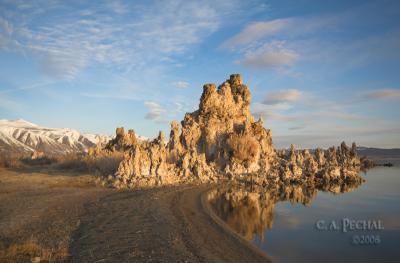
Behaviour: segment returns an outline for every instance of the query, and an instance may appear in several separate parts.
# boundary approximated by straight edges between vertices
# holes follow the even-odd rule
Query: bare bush
[[[84,172],[88,172],[89,170],[88,164],[84,158],[83,154],[71,153],[70,154],[62,155],[63,156],[58,156],[57,161],[56,168],[64,170],[70,170]]]
[[[40,166],[49,165],[55,162],[56,162],[56,158],[52,158],[47,156],[41,156],[34,159],[28,154],[20,153],[1,153],[0,156],[0,167],[7,168],[21,168],[25,166]]]
[[[0,156],[0,167],[5,168],[18,168],[22,166],[21,159],[22,158],[21,154],[9,154],[1,153]]]
[[[256,160],[259,153],[259,145],[257,141],[252,137],[248,135],[243,135],[233,134],[228,138],[227,143],[229,148],[229,152],[232,158],[236,159],[236,160],[247,168],[251,165],[250,164]]]
[[[56,158],[54,158],[46,156],[44,156],[37,158],[33,159],[30,157],[21,158],[21,162],[26,165],[35,166],[40,166],[49,165],[56,162],[57,161]]]
[[[79,172],[85,172],[105,176],[112,174],[116,172],[124,156],[122,152],[103,152],[95,156],[91,156],[83,153],[69,153],[52,157],[44,155],[38,158],[33,159],[25,154],[0,154],[0,167],[7,168],[20,168],[32,166],[42,166],[51,167],[56,169]]]
[[[114,152],[110,153],[103,153],[99,155],[94,156],[78,154],[70,154],[60,157],[56,166],[57,168],[65,170],[69,170],[92,173],[100,175],[105,176],[112,174],[116,172],[120,163],[123,159],[123,153],[119,152]]]
[[[88,165],[89,169],[90,172],[104,176],[110,175],[115,173],[124,157],[123,153],[121,152],[111,152],[113,153],[109,153],[102,155],[94,157],[88,156],[85,159]]]

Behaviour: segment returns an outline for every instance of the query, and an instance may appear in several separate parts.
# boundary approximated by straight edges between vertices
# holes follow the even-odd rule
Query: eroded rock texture
[[[182,183],[195,183],[215,182],[222,179],[241,180],[251,177],[256,184],[265,184],[269,182],[284,181],[293,181],[306,179],[321,178],[328,180],[347,180],[356,178],[359,167],[359,159],[355,151],[355,145],[350,149],[343,143],[339,149],[332,148],[327,151],[317,150],[314,154],[307,151],[295,151],[293,147],[288,153],[275,151],[272,144],[272,136],[269,129],[264,128],[262,119],[255,120],[250,111],[251,95],[247,86],[243,84],[240,75],[234,74],[217,88],[214,84],[204,84],[203,91],[198,110],[186,114],[180,124],[175,121],[171,123],[170,137],[167,142],[162,131],[154,141],[137,141],[132,129],[125,135],[123,128],[117,128],[116,137],[105,146],[106,151],[123,151],[125,156],[116,174],[109,177],[109,182],[116,187],[146,187]]]
[[[350,181],[360,181],[362,180],[358,175],[361,163],[356,150],[356,145],[354,142],[351,148],[348,147],[343,141],[339,148],[332,147],[327,150],[323,150],[318,148],[312,153],[308,150],[295,151],[293,144],[289,151],[277,151],[280,169],[279,174],[281,180],[286,181],[300,181],[306,178],[319,178],[328,181],[341,181],[345,182]]]

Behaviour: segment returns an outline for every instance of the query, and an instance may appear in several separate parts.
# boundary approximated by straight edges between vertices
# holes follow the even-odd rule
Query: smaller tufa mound
[[[116,137],[108,142],[105,147],[105,149],[112,152],[117,151],[125,151],[134,146],[137,142],[138,141],[134,130],[130,129],[126,135],[123,127],[118,127],[120,128],[116,128]]]
[[[300,181],[307,177],[314,178],[319,178],[325,181],[347,182],[352,181],[362,181],[362,178],[358,176],[360,169],[360,160],[356,151],[356,145],[354,142],[350,150],[345,143],[344,141],[339,148],[332,147],[325,151],[317,148],[312,155],[309,150],[295,151],[293,144],[288,154],[284,151],[278,153],[280,160],[280,166],[282,167],[280,175],[280,179],[284,181]]]
[[[154,141],[138,141],[132,129],[126,135],[123,128],[117,128],[115,138],[103,148],[107,151],[123,151],[125,156],[115,175],[109,176],[109,183],[116,187],[148,187],[184,183],[203,183],[216,182],[222,179],[239,180],[246,180],[247,175],[256,175],[255,183],[265,185],[271,182],[283,181],[288,182],[319,179],[331,180],[357,180],[360,163],[355,150],[355,143],[350,150],[344,143],[337,149],[333,148],[326,151],[318,150],[312,154],[308,151],[297,152],[293,146],[289,153],[274,150],[272,143],[272,135],[270,130],[265,128],[261,118],[256,122],[250,111],[251,95],[247,86],[243,84],[240,75],[234,74],[217,88],[215,84],[204,84],[198,110],[191,113],[186,113],[180,124],[174,120],[171,124],[171,129],[169,141],[165,142],[165,137],[162,131]]]

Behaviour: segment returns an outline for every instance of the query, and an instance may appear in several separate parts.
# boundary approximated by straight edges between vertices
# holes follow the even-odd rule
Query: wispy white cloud
[[[298,118],[296,115],[284,114],[268,110],[263,110],[265,111],[254,112],[255,115],[258,116],[262,117],[263,119],[268,120],[283,122],[293,122],[298,120]]]
[[[366,99],[373,99],[371,100],[379,99],[377,100],[384,99],[400,99],[400,89],[381,89],[377,90],[372,90],[367,92],[362,96]]]
[[[161,116],[165,111],[158,103],[151,101],[147,101],[143,104],[148,108],[148,112],[145,116],[146,119],[151,120],[159,120]]]
[[[28,85],[24,85],[9,89],[1,90],[0,89],[0,94],[4,94],[11,93],[17,91],[19,91],[28,90],[41,88],[54,84],[54,82],[52,81],[41,81],[43,82],[39,82]]]
[[[80,70],[84,68],[89,62],[85,55],[80,56],[77,54],[72,54],[67,52],[49,51],[41,61],[42,69],[50,76],[57,78],[72,78],[76,76]]]
[[[277,33],[289,25],[289,19],[274,19],[276,20],[256,22],[252,23],[244,28],[241,32],[229,39],[222,44],[222,47],[227,48],[232,48],[239,45],[248,44],[257,40]]]
[[[302,92],[296,89],[288,89],[286,90],[282,90],[270,93],[267,96],[264,100],[263,103],[267,105],[274,105],[284,103],[294,103],[298,101],[302,98]]]
[[[193,111],[193,103],[184,98],[174,97],[175,98],[166,99],[159,101],[145,101],[144,104],[148,111],[145,116],[145,119],[153,121],[160,124],[169,124],[173,120],[180,120],[185,113],[188,112]]]
[[[253,114],[264,118],[282,122],[291,122],[301,120],[301,115],[290,113],[287,111],[294,107],[294,105],[302,101],[304,97],[303,93],[299,90],[295,89],[285,89],[271,92],[266,95],[265,99],[260,102],[253,103],[252,110]]]
[[[210,1],[203,2],[174,0],[166,2],[153,1],[143,4],[136,2],[108,1],[104,4],[96,3],[76,4],[56,1],[46,2],[23,3],[18,1],[0,4],[0,48],[20,52],[29,56],[34,56],[41,60],[46,73],[57,78],[73,78],[83,69],[94,64],[101,64],[105,66],[126,71],[147,67],[153,63],[159,63],[159,57],[167,58],[187,52],[191,46],[200,42],[220,27],[227,15],[240,9],[240,1],[221,1],[217,3]]]
[[[187,88],[189,87],[189,83],[185,81],[178,81],[171,83],[177,88],[178,88],[182,89]]]
[[[398,15],[398,9],[396,4],[390,3],[383,5],[373,2],[368,2],[340,12],[309,16],[285,17],[264,21],[250,22],[240,31],[222,43],[221,47],[234,52],[242,58],[236,60],[246,67],[258,69],[279,69],[278,73],[287,73],[281,66],[292,67],[299,61],[305,61],[310,65],[320,67],[335,66],[337,70],[346,70],[368,64],[385,61],[398,61],[400,56],[398,51],[400,47],[400,33],[398,27],[388,27],[378,31],[367,34],[348,34],[343,32],[362,32],[366,26],[380,26],[386,24],[392,24],[388,21]],[[285,43],[278,48],[265,48],[277,42]]]
[[[352,111],[351,105],[347,101],[339,102],[330,100],[316,94],[310,92],[306,92],[295,89],[288,89],[268,93],[263,102],[253,103],[252,112],[256,117],[262,116],[272,129],[282,135],[292,137],[294,142],[299,139],[298,133],[311,134],[325,133],[329,134],[328,138],[339,138],[344,134],[341,132],[335,135],[333,132],[338,126],[343,127],[361,127],[360,130],[365,129],[374,118],[369,116],[364,116]]]
[[[297,17],[288,17],[265,21],[251,22],[241,31],[221,44],[221,48],[234,48],[248,45],[249,48],[274,41],[285,39],[293,40],[300,36],[311,35],[316,31],[321,29],[325,30],[333,28],[344,19],[343,15],[334,14],[336,15],[313,16]]]
[[[13,28],[11,24],[6,20],[5,19],[0,17],[0,28],[3,33],[7,35],[11,35],[12,31],[13,33]]]
[[[284,42],[272,42],[265,45],[257,49],[253,50],[247,51],[243,59],[238,61],[241,64],[248,67],[258,69],[267,69],[280,68],[293,65],[298,58],[298,54],[294,50],[288,49],[284,47]]]
[[[286,122],[291,122],[296,120],[299,118],[295,115],[293,114],[289,114],[284,110],[289,109],[290,105],[284,105],[280,104],[272,105],[266,105],[262,103],[253,103],[252,109],[252,113],[257,117],[261,117],[264,119],[268,120],[272,120]]]
[[[114,1],[107,1],[107,3],[110,8],[114,13],[119,14],[125,14],[125,13],[129,12],[129,8],[126,4],[121,1],[117,0],[112,0]]]

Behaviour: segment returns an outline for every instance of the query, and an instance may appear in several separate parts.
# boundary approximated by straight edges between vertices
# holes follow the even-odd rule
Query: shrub
[[[54,158],[46,156],[42,156],[42,157],[34,159],[33,159],[30,157],[21,158],[21,162],[26,165],[34,166],[38,166],[49,165],[56,162],[57,160]]]
[[[116,172],[120,163],[123,159],[124,154],[121,152],[102,152],[94,157],[83,153],[70,153],[63,155],[59,155],[55,157],[42,156],[33,160],[30,156],[22,154],[0,154],[0,167],[7,168],[21,168],[29,166],[47,166],[51,165],[52,168],[70,171],[93,173],[98,175],[107,176]]]
[[[102,155],[94,157],[88,156],[85,159],[89,169],[89,172],[105,176],[115,173],[124,157],[123,153],[121,152],[111,152],[113,153],[109,153]]]
[[[88,172],[89,168],[87,163],[84,159],[84,156],[80,154],[75,153],[72,153],[64,155],[58,157],[57,160],[56,168],[58,168],[64,170],[70,170],[84,172]]]
[[[1,153],[0,156],[0,167],[7,168],[21,168],[25,166],[36,166],[49,165],[57,161],[55,158],[52,158],[44,155],[38,158],[32,159],[28,154],[20,153]]]
[[[1,153],[0,156],[0,167],[5,168],[19,168],[23,165],[21,161],[22,155],[23,154],[11,153],[7,153],[9,154],[3,153]]]
[[[63,156],[59,157],[56,167],[60,169],[66,170],[70,170],[82,172],[87,172],[96,174],[106,176],[110,174],[114,174],[117,170],[120,163],[123,159],[123,153],[119,152],[115,152],[107,153],[104,152],[99,155],[93,156],[78,154],[70,154]]]
[[[253,137],[248,135],[244,135],[232,134],[227,141],[228,146],[231,157],[235,159],[239,163],[243,165],[247,168],[251,165],[250,164],[256,160],[259,153],[259,145],[257,141]]]

